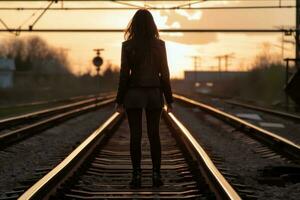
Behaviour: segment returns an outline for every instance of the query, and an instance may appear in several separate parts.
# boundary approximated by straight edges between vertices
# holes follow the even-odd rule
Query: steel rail
[[[14,104],[6,106],[0,106],[0,109],[8,109],[22,107],[27,107],[39,105],[44,105],[57,103],[64,102],[74,101],[79,100],[77,101],[84,99],[95,97],[95,95],[86,95],[88,96],[81,95],[83,96],[78,96],[62,99],[60,99],[44,100],[29,102],[31,103],[26,103]]]
[[[178,6],[170,7],[151,7],[146,9],[151,10],[218,10],[222,9],[226,10],[227,9],[232,10],[239,9],[237,10],[244,9],[287,9],[296,8],[296,6],[290,5],[284,5],[282,6],[219,6],[211,7],[213,6],[193,7],[176,7]],[[140,8],[130,7],[60,7],[58,8],[49,8],[46,10],[51,11],[67,11],[86,10],[136,10]],[[10,10],[21,11],[40,10],[44,10],[44,8],[32,7],[0,7],[0,10]]]
[[[114,94],[114,92],[107,92],[103,93],[95,94],[85,95],[75,96],[67,98],[58,99],[46,100],[36,101],[29,103],[23,103],[11,105],[5,106],[0,106],[0,109],[7,109],[19,107],[27,107],[39,105],[45,105],[50,104],[63,102],[74,101],[90,98],[97,97],[106,96],[112,94]]]
[[[200,33],[213,32],[234,33],[277,33],[294,32],[297,30],[295,29],[285,29],[287,30],[279,29],[160,29],[159,32],[174,33],[180,32],[185,33]],[[40,28],[36,28],[31,30],[22,28],[23,29],[0,29],[0,32],[8,32],[6,31],[19,33],[22,32],[30,32],[51,33],[59,32],[66,33],[75,33],[73,32],[86,33],[96,32],[105,33],[123,33],[125,29],[63,29],[55,28],[51,29],[45,28],[46,29]]]
[[[96,144],[101,142],[101,138],[108,137],[112,135],[111,131],[106,130],[113,130],[121,121],[123,116],[117,113],[113,113],[109,119],[94,132],[83,142],[68,156],[58,165],[47,174],[43,177],[26,191],[19,197],[20,200],[39,199],[50,195],[49,193],[55,193],[57,189],[63,184],[63,182],[73,175],[80,167],[81,163],[85,162],[91,153],[98,145]],[[167,114],[164,110],[164,117],[169,119],[167,120],[175,125],[177,130],[175,134],[179,136],[183,135],[185,136],[183,140],[185,140],[194,148],[198,158],[201,162],[202,165],[205,165],[205,169],[204,173],[209,173],[209,179],[206,179],[206,181],[211,181],[211,184],[216,184],[215,188],[221,193],[221,195],[217,195],[217,199],[241,200],[239,196],[218,170],[202,147],[198,143],[184,126],[171,112]],[[95,195],[99,193],[94,192]],[[115,194],[119,194],[117,191]]]
[[[274,115],[275,115],[289,119],[294,120],[300,121],[300,117],[299,115],[285,112],[272,109],[261,107],[249,104],[237,102],[238,101],[228,100],[224,100],[224,102],[229,104],[238,106],[246,108],[249,108],[255,110],[260,111]]]
[[[184,135],[184,140],[189,142],[189,143],[195,151],[197,154],[198,158],[200,158],[206,169],[204,170],[209,173],[209,177],[208,178],[215,184],[217,184],[217,188],[214,188],[215,192],[219,187],[222,191],[221,195],[220,193],[220,198],[222,199],[241,200],[241,198],[228,182],[220,172],[214,164],[206,152],[197,141],[183,124],[177,119],[173,113],[167,113],[165,109],[164,114],[164,116],[168,118],[169,118],[170,123],[172,123],[179,129],[180,133],[180,135]]]
[[[63,121],[90,111],[109,104],[114,102],[115,101],[114,97],[106,100],[97,103],[97,102],[91,105],[88,105],[84,107],[74,109],[51,117],[34,123],[29,125],[0,135],[0,149],[4,148],[14,143],[38,133],[39,132],[57,124],[62,122]]]
[[[65,105],[55,107],[38,111],[25,114],[0,120],[0,130],[11,127],[11,126],[18,125],[22,123],[26,123],[31,120],[35,120],[35,119],[44,117],[67,111],[73,109],[84,106],[89,104],[94,103],[108,99],[114,96],[115,95],[111,95],[107,96],[108,95],[105,96],[89,98],[85,100],[81,100],[81,101]]]
[[[243,130],[252,137],[253,137],[263,142],[271,148],[278,152],[287,156],[294,160],[296,162],[300,162],[300,146],[293,142],[287,139],[276,134],[254,125],[246,121],[213,107],[195,100],[186,97],[178,94],[173,94],[174,98],[185,103],[195,106],[206,112],[207,112],[228,123],[238,128]]]
[[[90,152],[97,145],[95,145],[104,134],[107,129],[121,117],[118,113],[115,113],[107,120],[95,131],[85,140],[68,156],[59,164],[41,179],[30,188],[23,194],[19,198],[19,200],[39,199],[40,195],[44,194],[45,190],[47,191],[48,189],[54,181],[58,182],[58,180],[63,173],[67,173],[71,168],[78,164],[78,160],[81,159],[81,161],[88,156],[83,154],[86,152]]]

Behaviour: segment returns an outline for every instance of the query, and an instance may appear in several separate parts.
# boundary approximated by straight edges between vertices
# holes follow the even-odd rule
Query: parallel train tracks
[[[25,138],[33,135],[38,132],[39,132],[73,117],[78,116],[89,111],[93,110],[106,105],[114,101],[114,95],[109,95],[105,94],[97,97],[88,97],[87,99],[78,101],[77,102],[55,107],[31,113],[5,119],[0,120],[0,149],[4,148],[12,144]]]
[[[263,112],[268,113],[272,115],[274,115],[288,119],[296,121],[300,121],[300,116],[296,114],[289,113],[281,111],[278,111],[273,109],[261,107],[249,104],[239,102],[231,100],[225,100],[225,102],[229,104],[246,108]]]
[[[233,126],[247,134],[251,137],[263,143],[275,151],[286,156],[291,159],[300,164],[300,146],[293,142],[272,132],[266,130],[250,123],[237,117],[226,112],[224,112],[214,107],[186,97],[181,95],[174,95],[175,98],[181,102],[189,105],[194,106],[212,115]]]
[[[76,149],[55,168],[29,189],[19,199],[39,199],[43,198],[58,199],[169,199],[241,199],[235,191],[218,170],[203,149],[184,126],[179,121],[173,114],[164,112],[164,119],[161,124],[162,160],[162,178],[164,179],[165,185],[158,189],[151,188],[151,162],[149,152],[149,146],[144,146],[142,166],[143,174],[143,187],[138,190],[130,189],[128,185],[131,168],[129,150],[129,139],[128,126],[124,123],[122,115],[115,113]]]
[[[23,194],[19,199],[39,199],[43,198],[64,199],[165,199],[257,199],[255,195],[241,184],[232,182],[232,175],[219,167],[220,159],[209,157],[205,150],[200,144],[176,117],[171,113],[164,112],[164,118],[161,123],[162,159],[162,176],[166,184],[159,189],[151,189],[151,159],[148,146],[144,136],[143,141],[143,160],[142,164],[143,172],[143,188],[139,190],[129,189],[128,184],[130,177],[131,165],[129,151],[129,131],[123,116],[115,113],[88,138],[56,167],[47,174]],[[291,141],[249,123],[234,116],[202,103],[179,95],[174,95],[175,99],[187,105],[196,107],[231,125],[269,148],[272,152],[264,148],[259,151],[275,158],[278,154],[298,166],[300,162],[300,147]],[[248,143],[253,145],[253,140]],[[295,166],[295,170],[300,168]]]

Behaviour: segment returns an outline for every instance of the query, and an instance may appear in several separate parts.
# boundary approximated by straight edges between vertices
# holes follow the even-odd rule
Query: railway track
[[[273,115],[274,115],[288,119],[296,121],[300,121],[300,116],[295,114],[287,113],[288,112],[278,111],[273,109],[265,108],[249,104],[237,102],[238,101],[228,100],[224,100],[224,102],[229,104],[246,108],[263,112]]]
[[[210,97],[205,95],[189,96],[181,95],[192,99],[196,101],[199,100],[201,104],[205,104],[234,116],[242,119],[256,126],[269,131],[294,143],[300,146],[300,135],[298,134],[300,130],[299,115],[290,113],[283,112],[276,110],[269,109],[246,104],[230,100],[224,99],[221,97]]]
[[[141,199],[145,198],[152,199],[158,198],[173,199],[263,199],[258,197],[261,192],[258,188],[265,188],[265,184],[278,185],[283,188],[292,182],[299,182],[299,146],[279,136],[217,109],[212,107],[182,96],[174,95],[175,99],[187,105],[199,108],[224,122],[220,129],[227,129],[226,124],[235,127],[234,137],[252,148],[257,156],[267,160],[274,160],[276,164],[268,166],[262,165],[255,167],[260,172],[253,177],[261,186],[252,187],[243,181],[241,176],[232,168],[228,167],[226,159],[214,152],[215,146],[210,146],[196,140],[176,117],[172,113],[164,114],[164,119],[161,124],[162,158],[162,176],[166,184],[160,189],[151,189],[151,162],[147,138],[143,137],[143,187],[139,190],[131,190],[128,185],[131,177],[131,167],[129,151],[129,132],[127,123],[122,116],[115,113],[108,120],[61,163],[51,171],[47,170],[43,171],[46,175],[22,195],[21,199],[113,199]],[[253,158],[246,162],[253,163]],[[247,163],[244,168],[248,170]],[[20,191],[24,192],[25,186]]]
[[[65,105],[93,98],[102,96],[106,96],[114,94],[114,92],[105,92],[101,93],[95,94],[76,96],[62,99],[54,99],[42,101],[35,101],[35,102],[19,104],[11,105],[0,106],[0,120],[13,117],[17,115],[24,115],[28,113],[36,112],[42,110]]]
[[[114,100],[114,95],[108,95],[104,94],[103,96],[93,97],[88,97],[87,99],[83,100],[73,103],[65,105],[39,111],[27,114],[0,120],[0,150],[12,144],[25,138],[33,135],[39,132],[55,125],[73,117],[75,117],[87,112],[94,110],[113,102]]]
[[[214,104],[214,100],[213,102],[212,99],[216,99],[220,101],[221,102],[226,103],[226,104],[242,108],[245,108],[251,110],[257,111],[279,117],[284,119],[291,120],[298,122],[300,119],[300,115],[297,115],[297,113],[292,113],[281,111],[277,109],[268,108],[266,107],[258,106],[254,104],[244,103],[237,100],[233,100],[232,97],[221,96],[217,95],[202,94],[198,95],[191,98],[198,99],[200,96],[201,101],[208,104]],[[177,95],[186,96],[183,94],[177,93]]]
[[[284,156],[296,163],[300,164],[300,146],[293,142],[287,139],[272,132],[259,127],[226,112],[224,112],[214,107],[200,102],[186,97],[181,95],[174,95],[175,99],[188,105],[194,106],[206,112],[227,123],[251,137],[265,145],[279,154]]]
[[[115,113],[94,132],[66,158],[58,165],[21,195],[19,199],[132,199],[241,199],[240,197],[217,169],[205,151],[177,118],[171,113],[166,113],[164,110],[163,119],[160,124],[162,149],[162,167],[161,171],[164,182],[164,186],[157,188],[152,188],[151,178],[152,168],[148,143],[144,133],[142,143],[143,148],[142,171],[142,189],[130,189],[128,184],[131,177],[131,166],[129,150],[129,131],[127,123],[122,115]]]
[[[300,181],[299,177],[300,173],[300,157],[299,145],[273,132],[266,130],[210,105],[179,95],[174,95],[178,103],[175,107],[174,111],[190,130],[211,156],[214,156],[218,158],[215,163],[218,168],[231,185],[233,185],[240,195],[237,185],[242,186],[242,190],[248,191],[252,199],[298,199],[300,189],[299,185]],[[297,134],[298,129],[294,129],[293,134]],[[226,176],[230,173],[230,177]]]
[[[25,107],[40,106],[45,106],[53,104],[66,103],[70,103],[85,99],[92,98],[99,96],[107,95],[111,95],[115,92],[106,92],[104,93],[95,94],[85,95],[75,96],[73,97],[61,99],[56,99],[41,101],[37,101],[29,103],[24,103],[12,105],[6,106],[0,106],[0,110],[5,109],[12,109]]]

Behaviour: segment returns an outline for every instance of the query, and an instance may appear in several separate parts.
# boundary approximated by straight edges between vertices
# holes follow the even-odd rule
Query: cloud
[[[295,14],[289,9],[259,9],[255,10],[251,9],[241,10],[222,10],[219,9],[215,10],[196,10],[192,11],[180,10],[176,10],[160,11],[160,15],[165,18],[164,24],[165,24],[167,28],[200,29],[275,29],[283,25],[286,26],[293,26],[295,23]],[[172,41],[185,44],[193,44],[197,45],[213,43],[218,41],[217,33],[164,33],[162,38]],[[230,3],[226,2],[228,6],[248,6],[254,4],[241,2]],[[261,33],[245,33],[245,35],[261,35]]]
[[[188,12],[185,10],[176,10],[175,12],[185,17],[189,20],[200,20],[202,16],[202,12],[201,11],[191,12],[193,13]]]
[[[178,11],[179,10],[175,11],[162,11],[161,10],[160,15],[164,17],[167,17],[165,23],[168,28],[182,28],[182,26],[190,28],[199,28],[198,25],[201,20],[203,14],[199,11],[191,12],[187,12],[182,10]],[[164,33],[160,35],[166,40],[167,40],[179,43],[194,45],[205,44],[211,43],[217,41],[217,34],[215,33]]]

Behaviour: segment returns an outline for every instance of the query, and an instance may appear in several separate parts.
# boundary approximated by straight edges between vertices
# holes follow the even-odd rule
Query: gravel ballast
[[[287,166],[292,165],[287,160],[280,158],[267,159],[256,153],[253,148],[256,144],[250,145],[245,142],[248,137],[233,128],[210,115],[194,108],[184,106],[176,103],[173,110],[175,115],[182,122],[201,144],[209,148],[211,154],[221,157],[225,162],[221,164],[226,168],[229,169],[229,173],[236,175],[241,182],[253,189],[255,196],[262,200],[270,199],[271,200],[287,199],[294,200],[299,199],[300,193],[300,184],[287,184],[283,187],[273,186],[258,183],[259,171],[269,166]],[[258,141],[256,145],[260,145]]]
[[[202,101],[205,103],[212,106],[216,107],[221,110],[227,112],[236,116],[239,117],[238,114],[256,114],[262,119],[260,120],[243,119],[255,125],[272,132],[293,142],[298,145],[300,145],[300,122],[296,120],[293,120],[282,117],[277,115],[273,115],[268,113],[247,108],[230,104],[223,101],[222,99],[216,98],[193,97],[193,99],[198,99],[201,103]],[[270,123],[276,125],[281,125],[284,127],[281,127],[261,126],[265,123]]]
[[[21,185],[20,182],[24,181],[36,174],[36,170],[49,171],[62,160],[88,136],[102,124],[113,112],[113,106],[110,105],[69,120],[52,128],[46,130],[12,146],[0,151],[0,193],[0,197],[5,197],[6,193]]]

